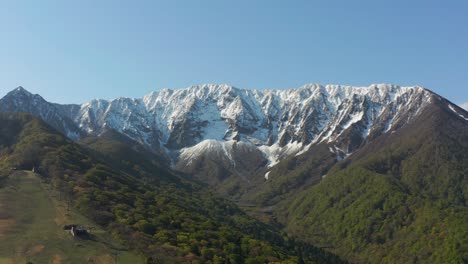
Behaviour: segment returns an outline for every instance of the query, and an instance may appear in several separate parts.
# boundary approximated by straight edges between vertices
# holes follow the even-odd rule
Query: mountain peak
[[[20,94],[25,95],[29,95],[29,96],[33,94],[27,90],[24,87],[20,86],[19,86],[13,90],[7,94],[10,95],[16,95]]]

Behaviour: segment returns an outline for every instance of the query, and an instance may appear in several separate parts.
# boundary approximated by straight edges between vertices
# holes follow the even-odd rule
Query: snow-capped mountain
[[[78,140],[85,135],[72,120],[67,117],[61,109],[61,107],[69,108],[66,105],[62,106],[50,103],[45,100],[39,95],[33,95],[22,87],[20,86],[10,92],[0,100],[0,112],[27,112],[39,117],[46,122],[68,137],[74,140]]]
[[[299,155],[315,144],[329,144],[330,151],[337,153],[337,158],[342,159],[370,140],[384,133],[392,133],[412,120],[433,100],[440,100],[439,96],[419,86],[406,87],[382,84],[361,87],[309,84],[296,89],[286,90],[250,90],[240,89],[227,85],[201,85],[179,90],[158,90],[138,99],[122,98],[111,100],[95,100],[79,105],[61,105],[48,103],[38,95],[32,95],[21,87],[14,90],[0,100],[0,110],[28,112],[35,114],[71,138],[76,140],[85,135],[98,136],[108,129],[113,129],[155,150],[163,150],[171,154],[174,160],[174,166],[182,170],[207,159],[225,161],[226,166],[232,169],[242,171],[258,167],[273,166],[281,159],[293,155]],[[451,106],[463,119],[468,117],[465,111],[455,105]],[[248,155],[256,161],[247,165],[239,163]]]

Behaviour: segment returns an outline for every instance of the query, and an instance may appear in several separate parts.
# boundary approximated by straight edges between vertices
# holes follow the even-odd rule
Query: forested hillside
[[[41,121],[26,114],[15,114],[1,113],[0,122],[5,125],[0,130],[0,142],[1,148],[0,161],[2,180],[9,176],[13,168],[30,170],[36,167],[44,181],[64,195],[77,210],[100,226],[104,228],[116,239],[129,248],[146,256],[148,262],[161,263],[187,262],[224,263],[258,263],[273,262],[296,263],[304,261],[308,263],[341,262],[338,258],[320,249],[293,240],[282,235],[272,228],[246,215],[234,204],[205,191],[200,191],[200,185],[178,176],[172,175],[170,171],[161,169],[150,172],[157,167],[157,163],[148,163],[144,160],[135,164],[134,155],[138,155],[138,149],[132,151],[126,156],[120,156],[121,166],[112,167],[112,162],[118,157],[119,145],[118,141],[108,139],[101,142],[88,142],[86,148],[60,135]],[[102,152],[106,148],[112,155],[92,150],[99,144]]]
[[[290,232],[319,246],[327,248],[352,262],[389,263],[466,263],[468,259],[468,210],[467,206],[468,190],[468,127],[462,118],[453,118],[449,110],[440,103],[427,110],[411,125],[395,133],[379,138],[375,142],[368,145],[347,160],[337,164],[327,175],[321,183],[305,190],[293,201],[289,200],[277,208],[276,212],[283,217],[282,221]]]

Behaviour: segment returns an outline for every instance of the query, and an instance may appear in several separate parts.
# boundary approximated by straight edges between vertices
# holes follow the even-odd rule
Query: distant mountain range
[[[314,145],[324,142],[329,143],[331,151],[337,154],[339,159],[344,158],[366,143],[382,134],[395,131],[411,122],[422,110],[436,100],[442,100],[441,97],[421,87],[404,87],[383,84],[360,87],[333,85],[326,86],[311,84],[296,89],[288,90],[245,90],[226,85],[202,85],[180,90],[163,90],[154,92],[138,99],[120,98],[113,100],[95,100],[79,105],[63,105],[46,102],[40,95],[33,95],[20,86],[0,100],[0,112],[26,112],[38,116],[65,135],[74,140],[89,136],[98,136],[108,129],[113,129],[147,146],[155,151],[164,152],[176,163],[188,164],[197,160],[199,156],[216,149],[219,158],[230,159],[235,167],[236,146],[262,157],[255,166],[273,166],[281,159],[302,153]],[[446,102],[454,114],[466,119],[466,111],[453,104]]]

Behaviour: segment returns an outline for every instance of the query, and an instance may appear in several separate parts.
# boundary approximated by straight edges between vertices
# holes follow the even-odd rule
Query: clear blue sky
[[[343,1],[223,1],[133,1],[101,0],[59,1],[45,0],[23,1],[17,0],[0,2],[0,96],[20,85],[52,102],[79,103],[95,98],[138,97],[161,88],[180,88],[203,83],[226,83],[242,88],[294,88],[306,83],[366,85],[374,83],[390,83],[404,85],[421,85],[435,91],[456,103],[468,102],[468,1],[395,0]]]

